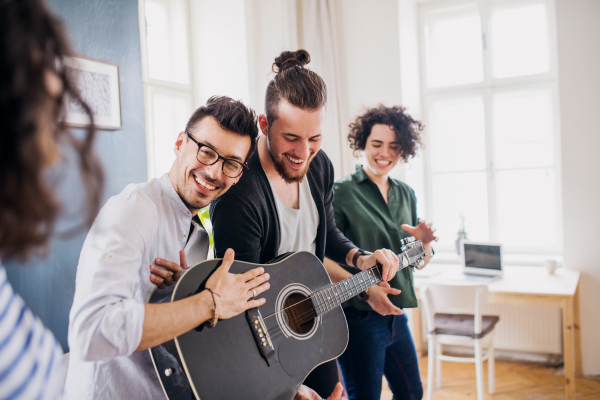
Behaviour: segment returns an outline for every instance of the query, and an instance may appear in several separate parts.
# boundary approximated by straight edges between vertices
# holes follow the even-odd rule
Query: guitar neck
[[[311,295],[314,311],[317,316],[324,314],[351,298],[382,281],[381,269],[379,263],[377,265],[354,275],[346,279],[315,292]],[[426,255],[425,249],[421,241],[417,241],[414,237],[408,237],[401,241],[403,252],[397,255],[400,261],[399,268],[397,272],[405,268],[415,266],[420,264]]]
[[[322,315],[335,308],[351,298],[382,281],[380,264],[356,274],[346,279],[315,292],[311,295],[314,309],[316,315]],[[400,266],[399,271],[410,266],[414,266],[420,263],[426,255],[424,246],[421,241],[415,241],[414,237],[404,238],[402,242],[404,252],[398,254],[400,261]]]
[[[381,276],[381,270],[379,266],[375,266],[354,275],[344,280],[313,293],[312,297],[316,315],[320,315],[324,314],[360,293],[382,281]],[[406,268],[408,266],[402,266],[399,270]]]
[[[363,271],[335,284],[329,286],[313,293],[312,297],[316,315],[321,315],[326,313],[361,292],[381,281],[381,272],[378,267],[374,267],[367,270]]]

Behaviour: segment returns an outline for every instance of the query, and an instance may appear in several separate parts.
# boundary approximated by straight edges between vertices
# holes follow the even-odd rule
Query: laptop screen
[[[481,268],[491,270],[501,270],[501,245],[495,245],[477,244],[469,243],[463,243],[465,267],[476,268]]]

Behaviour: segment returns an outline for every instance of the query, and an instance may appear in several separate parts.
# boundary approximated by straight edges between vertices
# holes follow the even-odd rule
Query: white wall
[[[275,57],[283,50],[295,50],[304,46],[311,54],[312,60],[308,67],[321,75],[328,85],[330,98],[338,97],[337,109],[330,109],[322,148],[331,158],[339,178],[353,171],[353,161],[346,137],[349,123],[367,106],[372,106],[382,102],[389,105],[400,104],[400,56],[397,0],[245,0],[247,34],[250,105],[259,112],[264,112],[264,95],[267,84],[272,79],[271,66]],[[330,16],[332,30],[324,31],[320,20]],[[331,38],[338,45],[332,50],[328,45]],[[330,36],[322,38],[326,34]]]
[[[190,13],[191,49],[194,68],[193,90],[194,94],[194,108],[205,105],[208,98],[214,95],[226,95],[237,100],[243,100],[247,105],[250,100],[248,72],[248,62],[246,40],[246,18],[244,0],[195,0],[190,2]]]
[[[398,0],[373,0],[369,1],[357,0],[338,0],[339,13],[340,41],[340,63],[343,67],[342,74],[342,82],[345,86],[349,122],[353,119],[367,107],[375,106],[380,103],[391,105],[400,104],[401,99],[400,68],[400,55],[398,15]]]
[[[348,124],[369,107],[382,103],[389,106],[401,104],[400,54],[398,13],[398,0],[337,0],[338,14],[340,75],[344,96],[341,100],[345,111],[343,115],[342,127],[344,138],[342,145],[345,152],[351,156],[351,151],[345,138],[348,132]],[[343,175],[354,171],[352,157],[346,157],[350,162],[344,165]]]
[[[566,267],[580,270],[582,274],[580,282],[581,320],[583,356],[583,370],[585,374],[600,374],[600,295],[600,255],[597,251],[600,239],[600,180],[597,175],[600,170],[600,122],[600,10],[600,0],[556,0],[561,124],[562,168],[564,234],[564,262]]]
[[[260,114],[264,114],[264,100],[267,85],[274,75],[271,71],[274,60],[283,50],[296,50],[298,46],[296,11],[296,4],[294,0],[245,0],[246,13],[248,68],[250,80],[250,106]]]

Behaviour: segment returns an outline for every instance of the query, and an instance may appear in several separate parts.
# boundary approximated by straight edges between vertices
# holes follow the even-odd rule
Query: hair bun
[[[288,51],[282,52],[275,60],[272,67],[273,72],[278,73],[284,70],[292,67],[297,65],[301,67],[310,63],[310,55],[306,50],[300,49],[294,52]]]

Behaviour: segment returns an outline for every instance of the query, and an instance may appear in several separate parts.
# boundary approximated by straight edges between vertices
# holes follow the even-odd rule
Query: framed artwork
[[[64,58],[64,64],[83,99],[90,107],[93,113],[95,126],[100,129],[116,130],[122,128],[119,65],[107,62],[84,57],[77,56]],[[67,125],[75,127],[85,127],[90,125],[89,119],[80,102],[68,96],[66,100],[66,116],[65,121]]]

